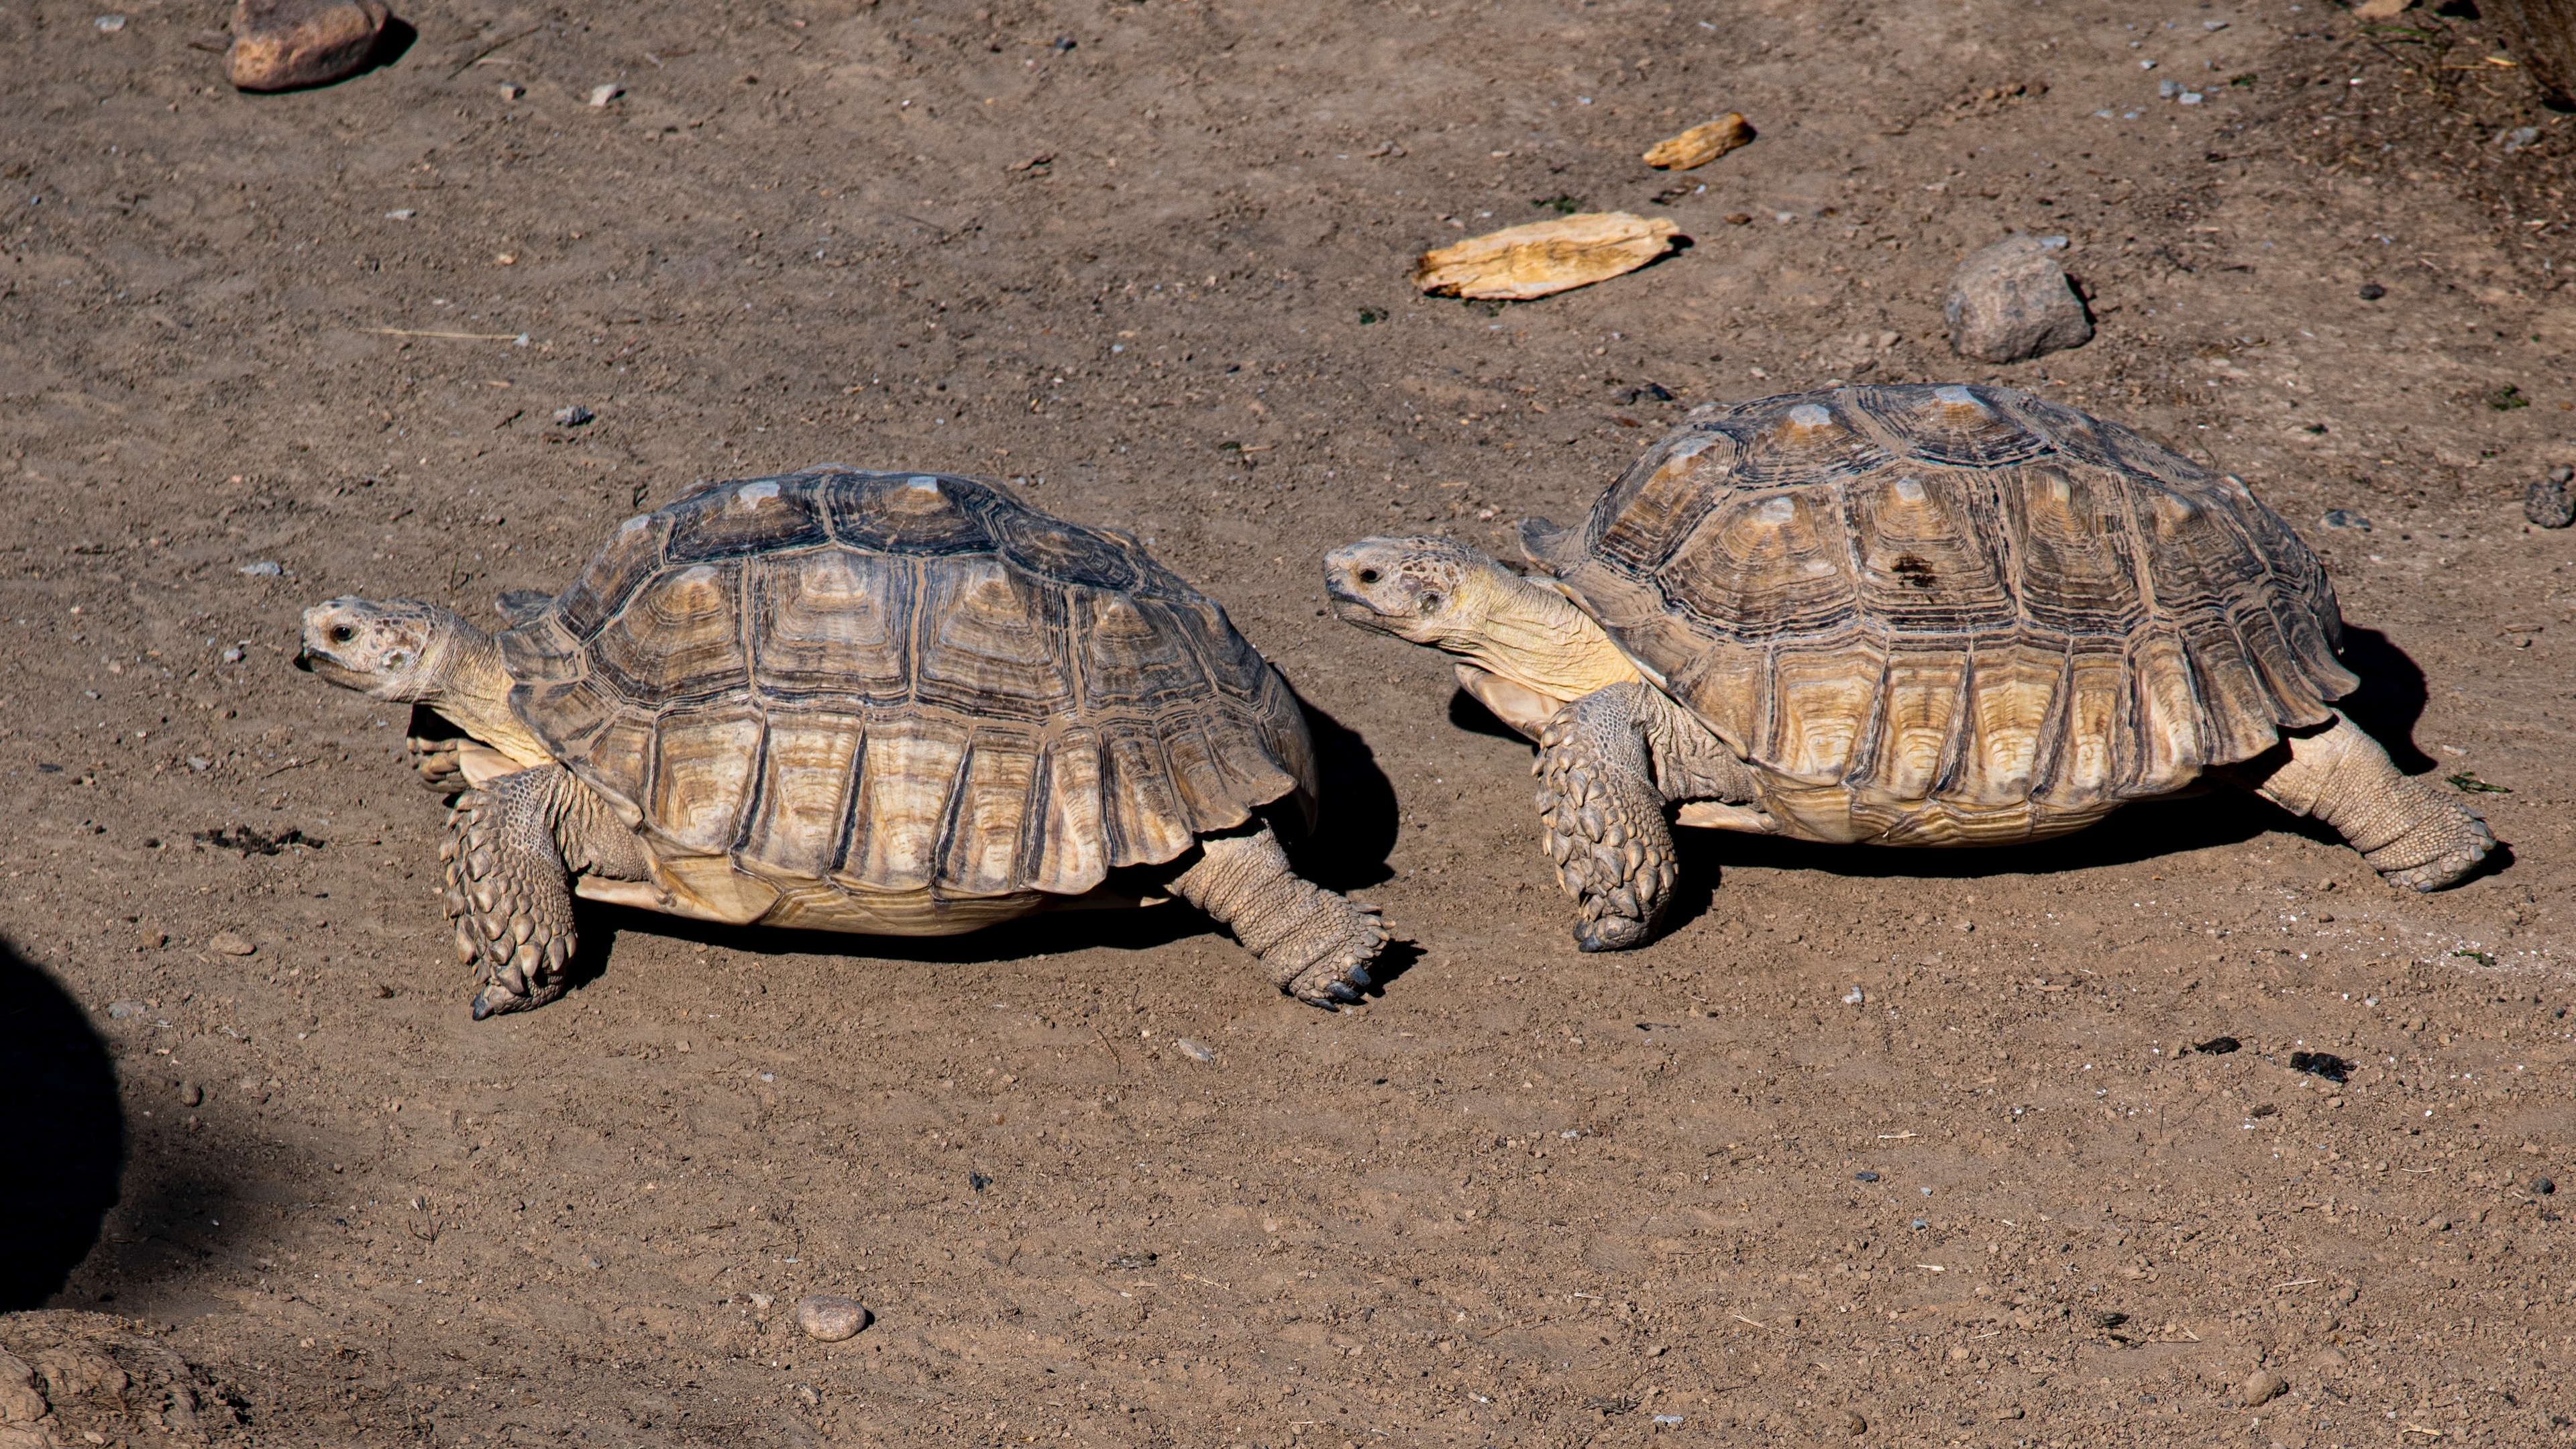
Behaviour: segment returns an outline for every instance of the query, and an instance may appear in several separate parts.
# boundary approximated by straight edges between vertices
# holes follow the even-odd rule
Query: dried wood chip
[[[1716,120],[1696,127],[1660,142],[1643,154],[1646,165],[1659,169],[1686,170],[1695,168],[1754,141],[1757,135],[1742,114],[1731,112]]]
[[[1425,294],[1484,299],[1527,300],[1610,279],[1648,264],[1665,253],[1680,229],[1670,220],[1645,218],[1622,212],[1580,214],[1499,230],[1423,254],[1413,280]]]

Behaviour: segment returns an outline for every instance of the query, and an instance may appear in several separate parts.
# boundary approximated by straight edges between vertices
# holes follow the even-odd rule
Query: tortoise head
[[[1434,647],[1456,648],[1457,642],[1475,635],[1491,602],[1490,575],[1502,572],[1491,557],[1451,540],[1426,537],[1392,538],[1372,537],[1333,551],[1325,556],[1326,587],[1335,613],[1343,621]]]
[[[445,665],[460,631],[471,627],[450,611],[431,604],[407,600],[379,601],[342,597],[311,607],[302,616],[302,645],[296,666],[330,682],[386,701],[434,701],[446,685]]]

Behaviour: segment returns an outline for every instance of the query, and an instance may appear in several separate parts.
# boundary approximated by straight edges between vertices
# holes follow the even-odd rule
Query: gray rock
[[[2571,483],[2576,483],[2576,468],[2563,465],[2552,469],[2548,476],[2529,485],[2523,503],[2524,514],[2531,523],[2546,529],[2564,529],[2576,521],[2576,494],[2571,494]]]
[[[1945,313],[1955,351],[1961,356],[1993,363],[2020,361],[2082,345],[2094,335],[2091,320],[2054,254],[2065,246],[2065,239],[2013,236],[1971,254],[1952,275]]]

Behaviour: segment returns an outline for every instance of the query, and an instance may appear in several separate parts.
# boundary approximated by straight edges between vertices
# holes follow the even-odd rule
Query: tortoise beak
[[[293,667],[301,672],[310,673],[314,672],[314,656],[309,649],[300,649],[293,662]]]

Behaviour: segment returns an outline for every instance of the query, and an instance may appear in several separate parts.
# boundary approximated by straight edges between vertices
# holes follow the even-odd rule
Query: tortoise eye
[[[1374,584],[1380,580],[1380,573],[1371,567],[1359,571],[1356,576],[1358,581],[1363,584]]]
[[[345,624],[332,627],[329,632],[329,637],[332,642],[339,644],[347,644],[355,638],[355,629]]]

